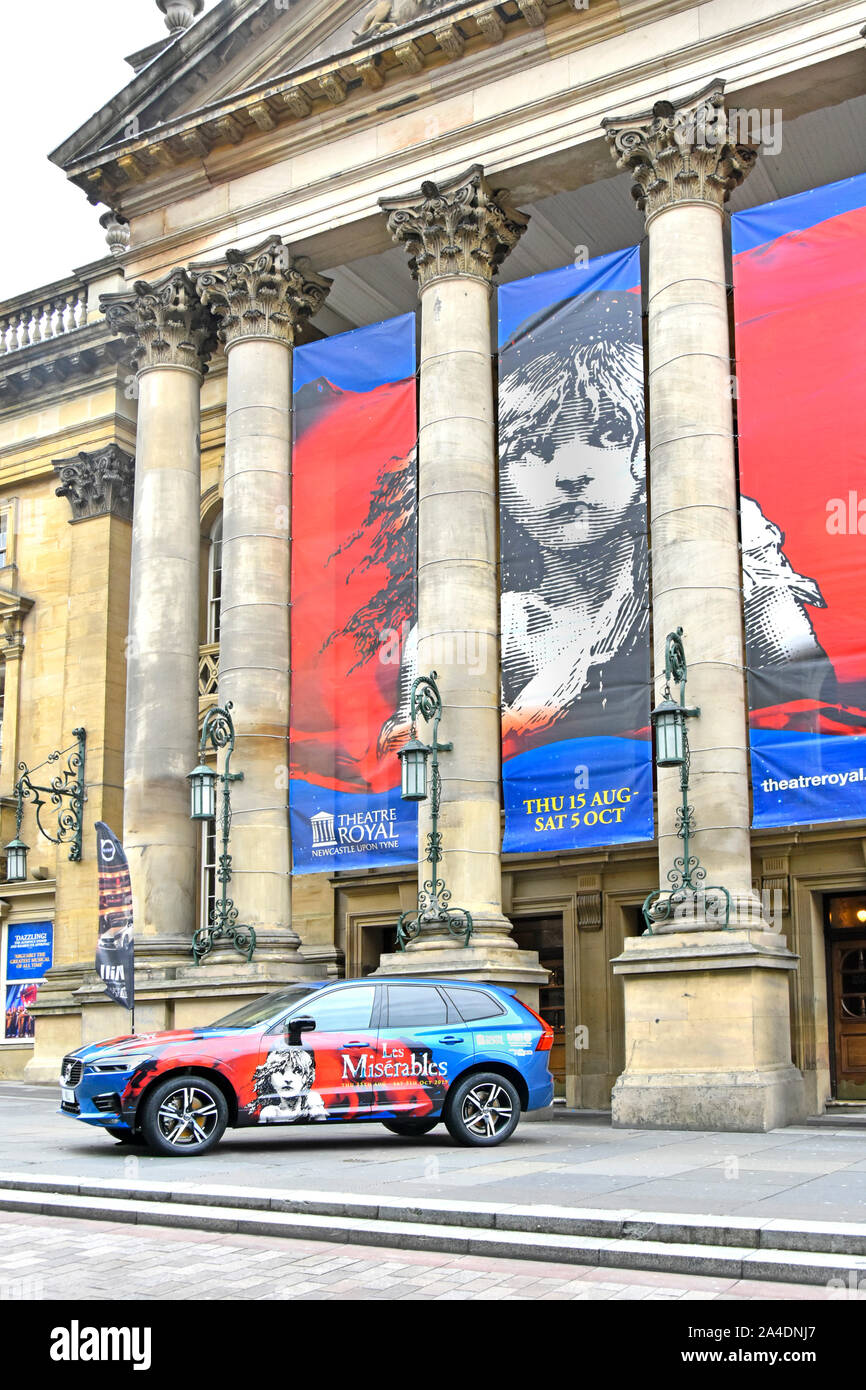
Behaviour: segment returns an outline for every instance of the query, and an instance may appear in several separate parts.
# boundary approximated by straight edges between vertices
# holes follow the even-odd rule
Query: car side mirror
[[[292,1046],[299,1046],[302,1033],[316,1030],[316,1021],[312,1017],[303,1016],[288,1020],[285,1029],[285,1035],[287,1043]]]

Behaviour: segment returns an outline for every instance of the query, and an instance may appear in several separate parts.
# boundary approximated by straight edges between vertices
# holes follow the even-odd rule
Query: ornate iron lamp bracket
[[[416,722],[419,714],[428,723],[432,721],[431,814],[431,829],[427,837],[426,861],[431,864],[431,873],[419,890],[417,912],[408,911],[402,914],[397,925],[397,948],[404,951],[409,942],[416,938],[427,925],[442,925],[467,947],[473,930],[472,916],[467,909],[450,906],[451,893],[439,871],[442,854],[442,838],[438,828],[441,793],[441,778],[439,770],[438,753],[453,751],[453,744],[438,742],[438,729],[443,709],[441,696],[437,684],[437,671],[432,671],[429,676],[420,676],[413,683],[411,695],[411,738],[416,739]]]
[[[221,888],[220,895],[216,901],[208,925],[197,930],[193,935],[192,950],[196,966],[212,949],[217,939],[224,936],[230,939],[235,949],[250,962],[256,945],[256,930],[250,925],[237,924],[238,910],[228,895],[228,887],[232,877],[232,862],[229,850],[229,839],[232,816],[231,811],[230,784],[243,779],[243,772],[231,773],[230,762],[235,746],[235,731],[230,712],[233,704],[229,700],[224,707],[214,706],[205,715],[200,742],[200,757],[203,762],[209,744],[216,752],[225,749],[223,772],[216,778],[222,785],[222,803],[220,813],[221,852],[218,858],[216,876]]]
[[[86,732],[83,727],[72,730],[75,743],[61,750],[55,750],[41,763],[31,770],[24,761],[18,764],[19,777],[15,785],[16,800],[16,840],[20,840],[24,801],[32,801],[36,814],[37,825],[41,834],[54,844],[70,843],[69,861],[80,862],[82,855],[83,807],[86,797],[85,780]],[[66,755],[66,765],[52,778],[47,786],[35,783],[32,776],[43,768],[57,764]],[[54,815],[56,821],[54,835],[44,822],[43,816]]]
[[[677,808],[675,832],[683,844],[683,853],[676,857],[666,876],[668,887],[656,889],[647,896],[642,907],[647,934],[653,934],[653,927],[675,920],[681,909],[694,904],[699,897],[707,914],[725,928],[730,921],[731,895],[725,887],[706,884],[706,870],[691,850],[691,838],[696,830],[694,810],[689,803],[690,752],[686,719],[700,715],[700,707],[688,707],[685,700],[687,667],[681,627],[667,636],[665,654],[665,686],[663,701],[671,701],[671,680],[678,684],[683,747],[683,757],[680,768],[681,805]]]

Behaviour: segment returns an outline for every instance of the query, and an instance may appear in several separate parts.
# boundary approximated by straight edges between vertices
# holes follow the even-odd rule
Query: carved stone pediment
[[[362,43],[412,23],[438,9],[442,9],[449,0],[375,0],[366,11],[353,35],[352,44]]]
[[[82,451],[74,458],[55,460],[53,465],[62,485],[56,489],[56,495],[68,498],[72,511],[72,522],[98,516],[113,515],[128,520],[132,519],[134,479],[134,457],[113,443],[95,452]]]

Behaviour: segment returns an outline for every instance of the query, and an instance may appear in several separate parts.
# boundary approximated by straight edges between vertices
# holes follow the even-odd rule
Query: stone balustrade
[[[87,286],[65,280],[0,305],[0,357],[37,344],[57,338],[84,327],[87,322]]]

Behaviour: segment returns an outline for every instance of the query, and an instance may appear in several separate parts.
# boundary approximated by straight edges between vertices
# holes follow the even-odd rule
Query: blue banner
[[[8,927],[6,981],[41,979],[53,963],[53,923],[49,921],[13,925]]]
[[[415,375],[415,315],[409,315],[296,348],[294,355],[294,439],[292,481],[292,701],[290,815],[294,873],[322,872],[384,864],[399,865],[415,862],[417,850],[417,807],[400,799],[398,748],[405,739],[400,702],[415,625],[417,407]]]
[[[502,594],[503,779],[506,820],[504,846],[506,852],[557,851],[653,838],[648,571],[646,520],[645,419],[639,252],[633,248],[505,286],[499,290],[499,427]]]

